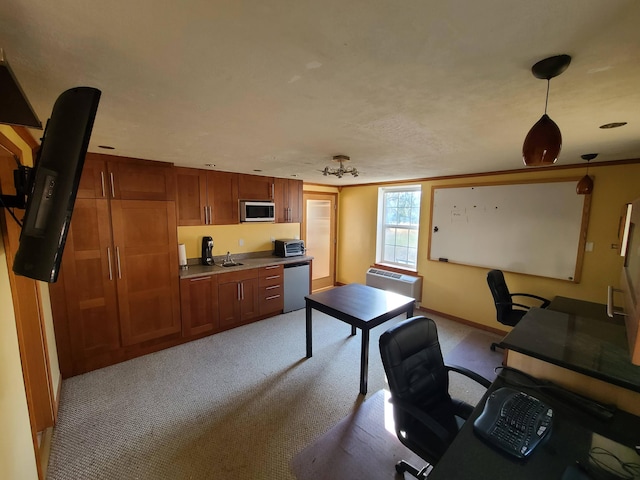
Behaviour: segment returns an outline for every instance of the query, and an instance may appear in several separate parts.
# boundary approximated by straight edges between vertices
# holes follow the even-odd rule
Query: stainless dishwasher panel
[[[300,263],[284,264],[284,306],[283,311],[284,313],[305,308],[305,296],[309,294],[309,282],[310,266],[309,262]]]

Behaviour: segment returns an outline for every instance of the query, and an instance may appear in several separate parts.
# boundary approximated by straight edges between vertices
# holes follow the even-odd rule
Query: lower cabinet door
[[[218,287],[217,276],[213,275],[199,277],[182,279],[180,283],[181,312],[182,320],[182,337],[188,337],[206,333],[214,333],[219,330],[218,311]]]

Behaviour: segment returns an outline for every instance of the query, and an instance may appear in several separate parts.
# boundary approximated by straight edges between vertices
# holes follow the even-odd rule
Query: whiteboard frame
[[[495,182],[439,185],[431,187],[431,206],[428,245],[428,260],[440,263],[451,263],[472,266],[482,268],[495,268],[516,273],[554,279],[574,283],[579,283],[581,279],[586,240],[591,202],[591,194],[584,195],[580,225],[580,231],[575,253],[575,266],[572,278],[563,278],[536,272],[527,272],[511,270],[507,267],[498,265],[485,265],[478,263],[469,263],[448,259],[432,258],[432,237],[434,233],[434,212],[436,191],[440,189],[469,189],[475,187],[493,187],[538,184],[550,184],[564,182],[572,182],[577,183],[580,177],[566,177],[562,178],[552,178],[529,180],[502,182]]]

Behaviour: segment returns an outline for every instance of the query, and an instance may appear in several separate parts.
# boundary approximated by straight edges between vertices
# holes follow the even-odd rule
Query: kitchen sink
[[[223,262],[222,267],[231,267],[240,266],[244,264],[242,263],[237,262],[235,263],[224,263]]]

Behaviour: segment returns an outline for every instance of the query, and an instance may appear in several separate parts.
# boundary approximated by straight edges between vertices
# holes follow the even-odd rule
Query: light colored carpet
[[[304,309],[285,314],[63,381],[58,422],[54,430],[47,480],[141,479],[158,480],[238,479],[242,478],[278,480],[294,479],[288,464],[295,455],[358,407],[363,399],[358,395],[361,334],[351,338],[349,325],[314,311],[314,357],[305,359]],[[371,330],[368,397],[386,386],[377,344],[380,333],[403,318],[399,317]],[[429,315],[436,320],[443,351],[446,356],[473,328]],[[470,401],[478,401],[483,390],[452,380],[452,392]]]

